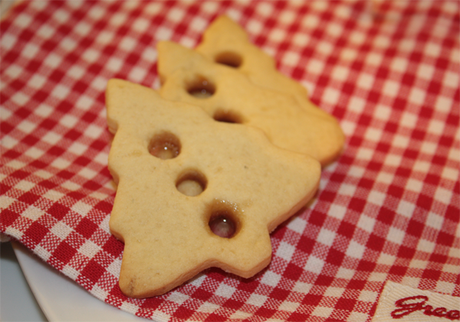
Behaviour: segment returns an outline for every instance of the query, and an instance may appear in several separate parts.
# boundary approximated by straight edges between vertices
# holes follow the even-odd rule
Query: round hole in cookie
[[[176,187],[178,191],[185,195],[190,196],[196,196],[202,193],[206,188],[207,184],[207,180],[205,176],[200,172],[196,170],[189,170],[180,175],[176,183]]]
[[[238,54],[233,52],[222,52],[215,57],[215,62],[221,64],[234,68],[237,68],[241,66],[243,60],[241,55]]]
[[[216,89],[213,83],[209,81],[205,78],[201,76],[198,76],[192,81],[188,83],[187,88],[187,92],[192,96],[203,99],[206,98],[210,97],[214,94]]]
[[[161,132],[153,137],[149,145],[148,149],[150,154],[156,157],[164,160],[169,159],[176,158],[179,154],[181,149],[181,145],[179,139],[173,134],[169,132]]]
[[[236,112],[229,110],[217,109],[219,110],[216,110],[213,116],[214,120],[221,122],[232,123],[243,123],[241,115]]]
[[[208,221],[208,225],[212,233],[220,237],[225,238],[232,238],[237,234],[240,229],[241,224],[238,218],[238,214],[237,207],[230,203],[223,201],[216,201],[209,207]]]

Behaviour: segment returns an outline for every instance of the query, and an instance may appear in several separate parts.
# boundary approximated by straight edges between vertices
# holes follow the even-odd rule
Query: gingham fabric
[[[459,1],[194,1],[24,1],[16,2],[1,22],[1,162],[0,231],[22,243],[38,256],[101,300],[139,316],[161,321],[371,321],[386,280],[417,288],[460,297],[459,180],[460,158],[459,118],[460,24]],[[116,191],[106,165],[112,136],[107,131],[104,95],[107,80],[115,77],[158,88],[156,41],[171,40],[195,48],[208,24],[220,14],[226,14],[245,28],[254,43],[276,59],[278,70],[306,86],[313,102],[337,118],[347,137],[343,155],[323,171],[319,190],[314,202],[272,233],[273,257],[269,267],[253,278],[245,280],[216,269],[209,269],[188,283],[162,296],[135,300],[122,295],[117,284],[123,247],[110,233],[107,227]]]

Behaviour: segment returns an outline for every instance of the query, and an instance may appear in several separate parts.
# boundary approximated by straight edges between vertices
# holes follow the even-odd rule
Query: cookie
[[[277,71],[275,61],[273,58],[251,43],[248,35],[242,27],[225,15],[217,18],[213,22],[204,32],[202,42],[197,46],[195,50],[214,62],[222,64],[236,69],[247,76],[254,84],[293,95],[297,99],[299,104],[310,113],[311,113],[335,123],[335,119],[331,115],[320,109],[308,100],[307,91],[301,84]]]
[[[332,118],[325,118],[311,111],[315,108],[307,109],[299,104],[297,98],[289,94],[256,85],[252,82],[242,73],[235,69],[212,61],[195,51],[170,41],[161,41],[157,43],[158,57],[158,71],[162,85],[159,92],[165,99],[184,102],[199,106],[205,110],[210,116],[217,120],[242,124],[259,128],[264,132],[272,143],[279,147],[300,153],[306,154],[316,159],[324,166],[337,158],[343,148],[344,136],[336,120]]]
[[[255,127],[215,121],[201,107],[165,100],[155,90],[113,78],[107,85],[106,98],[109,130],[115,134],[109,154],[109,169],[118,187],[109,224],[111,232],[125,243],[119,282],[122,292],[128,296],[138,298],[160,295],[189,280],[206,268],[215,267],[248,279],[270,263],[271,253],[270,232],[304,206],[313,196],[318,186],[321,170],[320,163],[308,156],[278,148],[271,144],[263,132]]]

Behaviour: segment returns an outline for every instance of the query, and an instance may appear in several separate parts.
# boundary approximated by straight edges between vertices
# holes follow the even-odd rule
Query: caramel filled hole
[[[197,98],[207,98],[211,96],[215,93],[215,88],[214,84],[207,80],[206,78],[202,77],[197,77],[194,81],[190,82],[187,87],[187,92],[191,95]]]
[[[175,158],[179,155],[181,147],[179,139],[173,134],[169,132],[164,132],[154,136],[149,145],[149,153],[154,156],[163,160]]]
[[[185,195],[190,196],[196,196],[202,193],[206,188],[207,184],[207,180],[205,176],[200,172],[195,170],[192,170],[185,173],[180,176],[176,183],[176,187],[178,191]]]
[[[242,117],[237,113],[233,111],[225,110],[217,110],[214,114],[213,116],[214,120],[221,122],[232,123],[243,123],[242,121]]]
[[[237,54],[233,52],[225,52],[218,54],[215,58],[215,62],[221,64],[234,68],[237,68],[241,66],[243,60],[241,56],[242,55]]]
[[[240,223],[237,216],[236,209],[230,205],[223,202],[219,202],[212,206],[211,209],[208,222],[209,227],[212,233],[220,237],[225,238],[231,238],[235,236],[239,230]]]

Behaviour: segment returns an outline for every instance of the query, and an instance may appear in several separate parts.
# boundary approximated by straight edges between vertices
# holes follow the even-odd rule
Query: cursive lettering
[[[408,297],[400,299],[395,302],[396,309],[391,312],[391,316],[395,319],[399,319],[410,314],[414,312],[419,311],[428,316],[435,316],[452,320],[460,320],[460,310],[449,310],[443,307],[434,308],[426,302],[430,299],[426,296],[419,295],[417,296]]]

